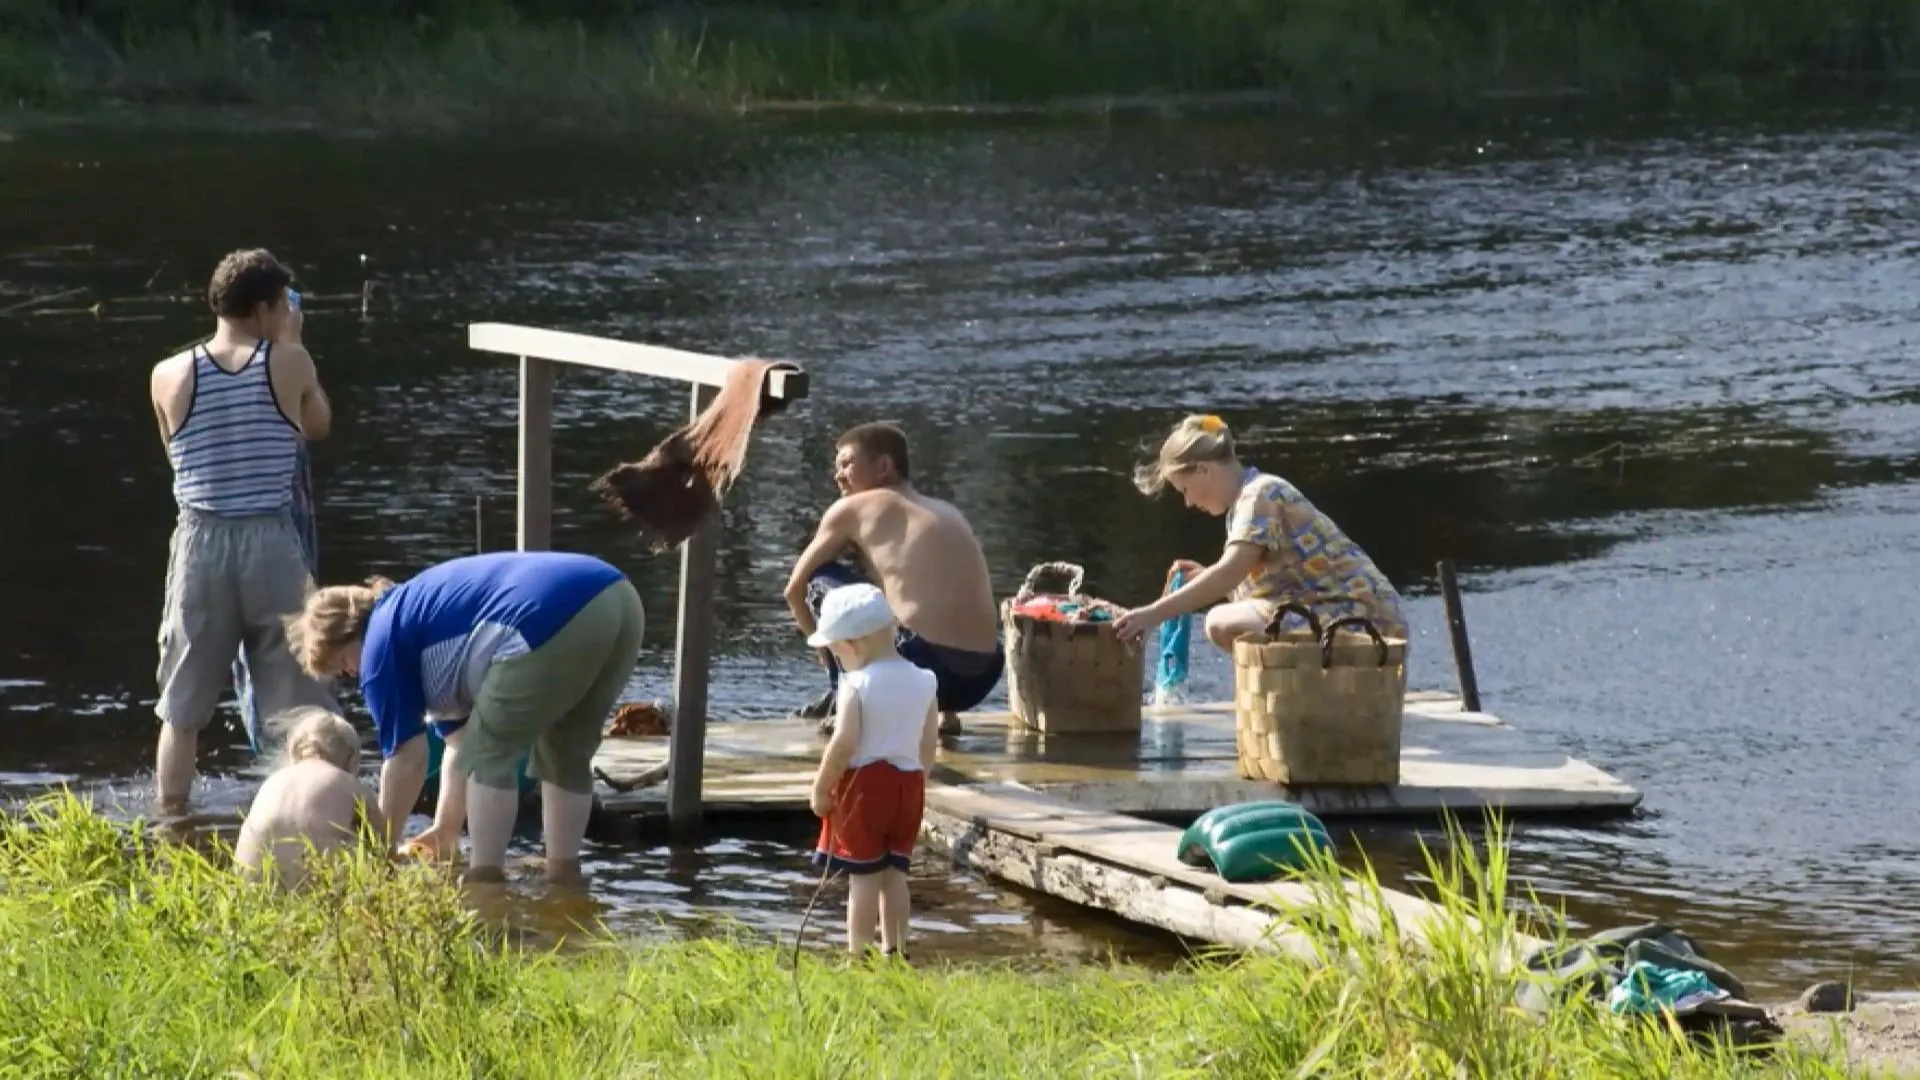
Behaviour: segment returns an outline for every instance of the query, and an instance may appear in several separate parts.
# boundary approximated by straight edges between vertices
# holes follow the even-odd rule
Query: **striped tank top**
[[[174,472],[174,496],[179,507],[232,517],[277,513],[290,505],[300,440],[298,428],[282,412],[274,396],[270,375],[270,344],[263,339],[240,369],[230,372],[217,365],[202,345],[193,350],[193,393],[185,419],[167,443]]]

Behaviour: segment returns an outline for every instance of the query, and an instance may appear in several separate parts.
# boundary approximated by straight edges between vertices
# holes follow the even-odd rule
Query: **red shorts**
[[[884,761],[870,763],[848,771],[834,787],[835,810],[823,823],[812,865],[852,875],[876,873],[888,869],[909,870],[917,842],[923,813],[926,777],[924,770],[904,771]]]

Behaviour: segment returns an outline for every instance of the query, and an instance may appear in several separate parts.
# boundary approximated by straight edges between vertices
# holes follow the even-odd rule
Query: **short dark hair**
[[[848,429],[837,440],[836,447],[851,446],[868,458],[883,456],[892,460],[899,478],[904,481],[910,479],[910,469],[907,436],[899,426],[882,422],[870,422]]]
[[[273,305],[293,280],[293,274],[265,249],[235,250],[224,257],[213,272],[208,291],[209,304],[215,314],[223,318],[240,319],[252,316],[260,305]]]

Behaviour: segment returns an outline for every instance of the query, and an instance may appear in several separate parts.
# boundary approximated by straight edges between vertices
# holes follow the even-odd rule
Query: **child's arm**
[[[920,758],[922,768],[930,772],[934,764],[938,748],[938,735],[940,716],[936,700],[929,703],[920,742]]]
[[[859,741],[861,716],[858,694],[844,685],[838,697],[835,729],[823,753],[820,767],[814,779],[810,803],[817,816],[824,818],[830,815],[833,809],[832,789],[843,775]]]

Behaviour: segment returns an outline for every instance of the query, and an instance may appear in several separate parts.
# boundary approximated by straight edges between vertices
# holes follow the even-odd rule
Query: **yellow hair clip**
[[[1204,433],[1215,434],[1225,431],[1227,424],[1216,415],[1209,414],[1198,417],[1195,421],[1195,426]]]

